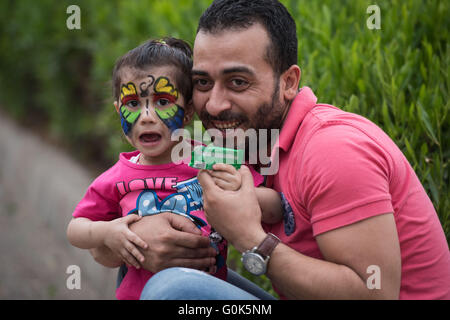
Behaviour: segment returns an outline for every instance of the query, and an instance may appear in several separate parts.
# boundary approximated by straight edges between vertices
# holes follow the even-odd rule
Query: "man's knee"
[[[174,268],[169,268],[161,271],[152,276],[146,284],[141,294],[141,300],[188,300],[193,298],[198,290],[198,285],[202,278],[208,275],[197,270],[186,268],[176,267]]]

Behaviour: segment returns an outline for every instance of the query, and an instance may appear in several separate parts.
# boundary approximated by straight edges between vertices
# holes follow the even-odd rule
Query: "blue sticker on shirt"
[[[284,225],[285,234],[288,236],[292,234],[295,230],[296,227],[294,214],[292,209],[289,203],[286,198],[282,192],[280,192],[282,206],[283,206],[284,211],[283,215]]]

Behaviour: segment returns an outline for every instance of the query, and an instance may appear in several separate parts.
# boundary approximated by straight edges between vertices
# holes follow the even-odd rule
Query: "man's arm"
[[[268,276],[277,288],[287,297],[293,299],[345,299],[398,298],[400,283],[401,265],[399,245],[395,223],[392,214],[386,214],[367,219],[354,224],[321,234],[317,238],[318,245],[325,260],[316,259],[304,255],[283,244],[279,244],[272,253],[268,268]],[[246,167],[240,169],[243,179],[242,186],[240,190],[234,192],[219,190],[205,170],[199,174],[199,180],[203,188],[205,209],[207,218],[213,227],[219,232],[241,252],[249,249],[261,243],[266,234],[260,224],[261,214],[251,180],[251,175]],[[370,290],[366,284],[367,268],[372,265],[379,266],[381,279],[381,289]]]
[[[400,251],[395,222],[392,214],[385,214],[369,218],[356,223],[321,234],[316,238],[320,249],[325,260],[314,259],[301,254],[282,244],[277,246],[271,256],[268,271],[268,276],[279,289],[288,297],[294,299],[398,299],[400,287],[401,271]],[[379,276],[380,282],[380,288],[370,289],[367,282],[368,277],[372,275],[372,266],[378,267],[379,273],[373,276]]]

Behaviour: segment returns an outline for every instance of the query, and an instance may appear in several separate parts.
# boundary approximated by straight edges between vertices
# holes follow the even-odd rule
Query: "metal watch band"
[[[269,257],[275,248],[281,241],[280,239],[271,233],[268,233],[264,240],[262,241],[256,249],[255,252],[258,253],[263,256],[263,258]]]

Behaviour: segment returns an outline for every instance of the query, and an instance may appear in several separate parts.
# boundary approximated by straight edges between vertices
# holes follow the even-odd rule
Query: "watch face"
[[[242,262],[245,268],[251,273],[255,275],[261,275],[265,273],[266,271],[266,264],[263,258],[258,254],[251,252],[247,253],[243,256]]]

